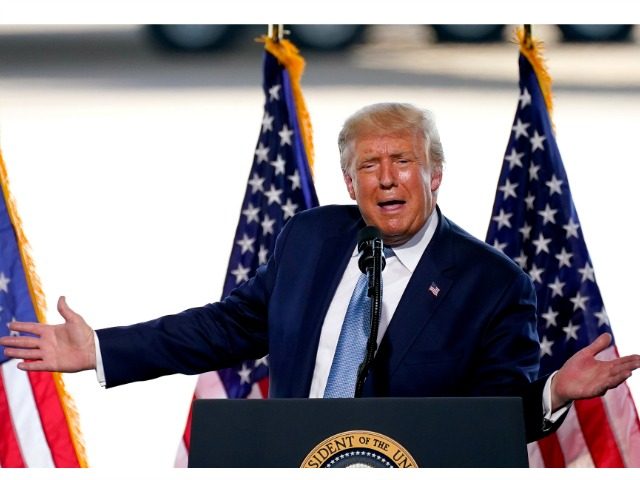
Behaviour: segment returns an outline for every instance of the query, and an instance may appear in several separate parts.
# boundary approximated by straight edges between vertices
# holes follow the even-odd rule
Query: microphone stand
[[[358,368],[358,372],[354,397],[358,398],[362,396],[362,391],[365,381],[374,358],[377,347],[377,338],[378,334],[381,310],[381,299],[382,295],[381,272],[384,267],[383,260],[383,241],[379,238],[373,239],[373,260],[372,265],[367,267],[368,285],[368,295],[371,299],[370,322],[371,327],[366,349],[365,358]]]

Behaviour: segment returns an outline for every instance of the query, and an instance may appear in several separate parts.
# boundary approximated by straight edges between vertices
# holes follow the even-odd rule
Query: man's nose
[[[379,182],[381,187],[385,188],[389,188],[393,187],[396,183],[396,173],[392,163],[384,161],[380,163],[379,174]]]

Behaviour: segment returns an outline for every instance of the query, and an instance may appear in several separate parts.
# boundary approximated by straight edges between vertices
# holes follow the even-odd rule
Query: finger
[[[613,364],[611,369],[611,373],[615,375],[619,372],[627,372],[631,373],[634,369],[640,368],[640,358],[636,355],[625,357],[612,361]]]
[[[612,340],[612,336],[608,333],[604,333],[599,336],[589,345],[583,349],[584,352],[592,356],[596,355],[605,349],[610,345]]]
[[[42,359],[42,354],[41,350],[37,349],[26,349],[10,348],[6,348],[4,351],[5,356],[12,358],[17,358],[27,360],[38,360]]]
[[[82,317],[74,311],[67,305],[65,296],[60,296],[58,300],[57,307],[58,311],[65,321],[72,322],[82,320]]]
[[[36,348],[39,346],[40,342],[39,338],[30,337],[26,336],[19,336],[15,337],[5,337],[0,340],[0,345],[7,347],[28,348]]]
[[[26,362],[21,362],[17,364],[18,369],[25,371],[52,371],[56,369],[54,369],[44,361],[30,361]]]
[[[22,322],[12,321],[14,322],[9,322],[8,326],[9,330],[17,332],[34,334],[40,336],[43,332],[45,328],[45,325],[39,323],[33,322]]]

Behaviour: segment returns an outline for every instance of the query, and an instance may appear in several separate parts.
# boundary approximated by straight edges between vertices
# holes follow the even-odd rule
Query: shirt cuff
[[[99,341],[96,331],[93,332],[94,338],[95,347],[96,355],[96,371],[97,379],[101,387],[106,387],[106,381],[104,371]]]
[[[550,430],[556,421],[564,415],[566,411],[570,408],[573,402],[566,405],[553,412],[551,402],[551,383],[557,372],[556,371],[550,375],[545,384],[543,391],[542,402],[543,400],[543,431]]]

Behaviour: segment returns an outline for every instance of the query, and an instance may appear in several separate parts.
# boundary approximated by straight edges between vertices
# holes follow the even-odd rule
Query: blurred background
[[[266,25],[153,26],[143,25],[0,25],[0,141],[13,191],[48,302],[48,322],[59,322],[55,303],[60,294],[96,328],[146,320],[218,299],[262,118],[261,64],[262,46],[253,39],[267,31]],[[308,64],[302,85],[314,129],[316,187],[321,204],[350,203],[339,172],[336,138],[344,118],[365,104],[382,101],[407,101],[433,110],[439,123],[447,164],[438,202],[445,214],[477,236],[484,239],[518,96],[517,46],[511,43],[514,25],[295,25],[287,26]],[[640,264],[634,220],[639,203],[637,193],[637,132],[640,125],[640,27],[627,25],[533,25],[533,35],[546,43],[546,57],[554,83],[557,138],[598,280],[621,355],[640,352],[636,286]],[[196,378],[175,376],[104,391],[91,372],[64,376],[67,387],[77,404],[90,465],[100,467],[171,466],[182,434]],[[628,382],[637,401],[640,397],[640,382]]]

